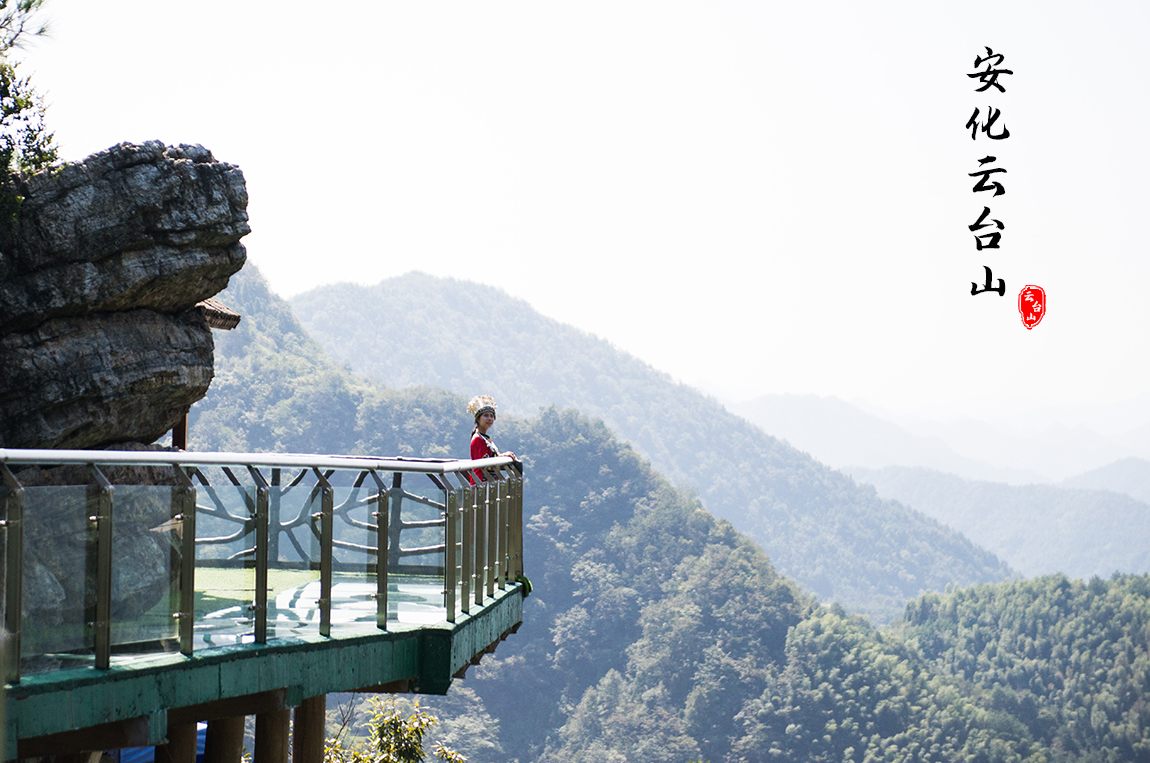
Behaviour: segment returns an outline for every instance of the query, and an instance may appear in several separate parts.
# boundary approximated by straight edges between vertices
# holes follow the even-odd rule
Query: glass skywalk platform
[[[328,456],[127,451],[0,451],[4,589],[2,620],[10,634],[6,666],[4,759],[160,743],[200,720],[287,710],[331,692],[360,690],[444,693],[454,678],[519,627],[522,608],[522,471],[510,458],[451,461]]]

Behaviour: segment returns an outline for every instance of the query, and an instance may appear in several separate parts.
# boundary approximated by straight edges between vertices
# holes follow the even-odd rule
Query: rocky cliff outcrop
[[[241,268],[247,255],[238,240],[248,232],[246,187],[240,169],[218,161],[202,146],[170,147],[153,141],[140,145],[122,144],[58,170],[25,179],[16,184],[23,199],[15,221],[0,221],[0,448],[148,448],[206,393],[213,375],[213,342],[207,314],[195,306],[226,287],[229,277]],[[65,651],[90,645],[95,596],[94,524],[89,520],[93,476],[84,467],[28,468],[16,472],[27,493],[24,529],[24,609],[31,637],[43,639],[30,650]],[[109,467],[102,471],[115,486],[112,603],[117,642],[161,637],[171,630],[171,617],[159,617],[163,628],[136,621],[178,585],[178,525],[172,527],[173,468]]]
[[[170,147],[153,141],[142,145],[122,144],[56,171],[29,177],[19,185],[23,198],[18,217],[0,252],[0,448],[86,448],[131,441],[151,442],[173,426],[193,402],[203,397],[212,378],[212,336],[204,316],[193,306],[223,289],[247,257],[239,239],[248,232],[246,187],[239,168],[217,161],[203,146]]]

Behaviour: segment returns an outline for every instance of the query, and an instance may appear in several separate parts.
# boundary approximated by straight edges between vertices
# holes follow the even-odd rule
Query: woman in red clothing
[[[480,395],[473,398],[469,403],[467,408],[468,412],[474,416],[476,423],[472,433],[470,448],[471,458],[476,460],[484,458],[499,456],[506,456],[515,457],[513,452],[499,452],[487,432],[496,421],[496,403],[490,395]],[[482,480],[482,474],[476,469],[475,474]]]

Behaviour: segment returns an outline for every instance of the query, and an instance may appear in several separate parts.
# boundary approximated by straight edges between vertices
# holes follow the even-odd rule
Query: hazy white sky
[[[893,411],[943,415],[963,408],[1113,403],[1147,392],[1146,210],[1150,201],[1150,47],[1144,42],[1150,14],[1145,3],[671,2],[340,3],[327,12],[317,3],[228,0],[48,0],[53,36],[25,53],[25,68],[50,102],[49,118],[66,158],[77,159],[121,141],[196,142],[244,170],[251,197],[248,254],[282,296],[340,280],[371,283],[415,269],[490,284],[527,300],[545,314],[588,330],[681,379],[735,399],[785,392],[860,397]],[[985,45],[1006,56],[1005,93],[977,93],[968,73]],[[985,204],[1006,225],[1000,251],[977,252],[969,230]],[[1026,283],[1046,289],[1050,314],[1031,332],[1021,326],[1016,295]],[[972,193],[971,173],[988,153],[1005,169],[1005,196]],[[971,139],[967,118],[999,107],[1008,140]],[[1006,296],[968,294],[984,263],[1007,282]]]

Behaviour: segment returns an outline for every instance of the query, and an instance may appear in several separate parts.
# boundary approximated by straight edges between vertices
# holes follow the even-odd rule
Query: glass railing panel
[[[277,477],[273,474],[270,498],[268,629],[269,639],[318,633],[321,616],[319,604],[321,597],[320,583],[322,552],[319,535],[320,527],[321,498],[314,474],[306,471],[283,469]]]
[[[444,521],[444,492],[426,474],[408,473],[400,482],[402,493],[393,488],[391,495],[391,541],[389,551],[389,603],[399,623],[426,624],[445,620],[444,595],[445,534]],[[397,553],[395,543],[395,522],[402,522]]]
[[[23,593],[24,613],[21,626],[21,676],[94,663],[96,578],[97,572],[96,523],[88,518],[96,511],[89,503],[90,488],[86,486],[25,487],[23,573]]]
[[[238,488],[213,475],[212,490],[197,484],[194,649],[253,642],[255,634],[256,495],[253,487]]]
[[[112,589],[111,630],[113,655],[179,650],[177,617],[180,601],[180,569],[182,524],[177,517],[180,508],[173,506],[173,488],[166,486],[121,485],[114,488],[112,548]]]
[[[379,489],[369,476],[360,486],[336,486],[334,495],[332,612],[331,616],[332,636],[377,630],[377,518]],[[396,604],[388,596],[392,611]]]

